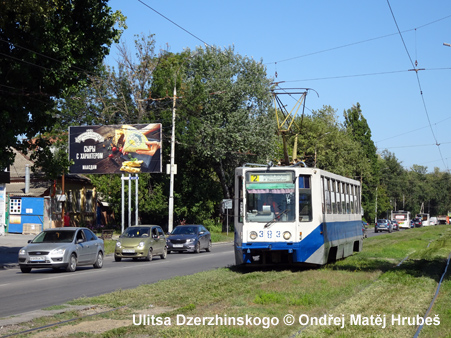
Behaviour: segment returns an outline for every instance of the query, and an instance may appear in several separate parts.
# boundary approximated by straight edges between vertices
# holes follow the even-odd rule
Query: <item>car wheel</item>
[[[167,255],[168,252],[166,246],[163,251],[163,254],[160,255],[161,259],[166,259]]]
[[[149,250],[147,256],[145,258],[146,261],[152,261],[153,257],[152,248],[149,248]]]
[[[195,248],[195,253],[200,253],[200,244],[198,241]]]
[[[71,272],[72,272],[76,271],[77,263],[77,259],[75,255],[76,254],[71,254],[70,259],[69,257],[69,262],[66,268],[66,271]]]
[[[114,258],[116,262],[120,262],[122,258],[115,255]]]
[[[210,240],[208,245],[206,249],[207,252],[211,252],[212,247],[212,243],[211,240]]]
[[[33,268],[25,267],[20,267],[21,272],[24,273],[30,273],[32,269]]]
[[[97,258],[93,266],[95,266],[93,267],[99,269],[103,267],[103,253],[100,251],[99,250],[97,257]]]

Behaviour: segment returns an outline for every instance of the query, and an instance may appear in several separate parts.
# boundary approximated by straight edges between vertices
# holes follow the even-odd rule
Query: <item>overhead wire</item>
[[[447,170],[449,173],[449,169],[444,160],[440,147],[440,143],[438,143],[437,139],[433,130],[428,111],[426,105],[418,73],[419,69],[417,69],[415,64],[412,59],[408,50],[401,32],[399,27],[395,16],[390,4],[389,0],[387,0],[387,3],[394,21],[397,29],[402,41],[403,45],[413,68],[411,71],[415,71],[418,85],[419,87],[420,93],[422,100],[424,109],[426,114],[430,129],[439,152],[440,156],[442,159],[444,166]]]
[[[143,1],[141,0],[137,0],[141,3],[165,19],[184,31],[195,38],[196,39],[200,41],[205,45],[211,48],[213,47],[209,45],[209,44],[200,38],[181,26],[175,22],[156,10],[147,4]]]

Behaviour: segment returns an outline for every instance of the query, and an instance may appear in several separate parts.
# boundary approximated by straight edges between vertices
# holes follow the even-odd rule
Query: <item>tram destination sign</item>
[[[150,124],[116,125],[100,126],[83,126],[69,127],[69,156],[74,164],[70,166],[70,173],[85,174],[140,173],[162,173],[161,147],[162,141],[161,123],[152,123]]]
[[[291,172],[269,173],[260,173],[252,172],[250,173],[249,174],[249,182],[261,183],[280,182],[292,182],[293,180],[293,175]]]

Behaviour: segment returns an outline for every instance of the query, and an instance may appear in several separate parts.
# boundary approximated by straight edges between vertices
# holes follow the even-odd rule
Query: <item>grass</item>
[[[69,303],[75,305],[97,305],[110,308],[125,307],[102,316],[112,321],[128,319],[130,325],[109,330],[101,334],[88,334],[78,333],[77,336],[104,337],[141,337],[145,336],[166,337],[349,337],[412,337],[418,326],[409,324],[426,313],[444,269],[447,257],[451,251],[451,226],[441,225],[386,234],[364,240],[363,251],[338,262],[316,269],[285,268],[275,269],[246,269],[235,267],[217,269],[188,276],[178,277],[152,284],[90,298],[80,298]],[[421,337],[449,337],[451,330],[451,311],[448,304],[451,294],[451,279],[449,270],[439,296],[428,317],[440,319],[440,325],[429,325],[424,327]],[[169,325],[133,325],[132,314],[145,313],[163,308],[157,315]],[[189,317],[200,318],[211,317],[227,323],[211,325],[177,325],[177,319]],[[233,325],[226,322],[231,318],[247,318],[260,318],[260,323],[248,322],[243,325]],[[343,326],[320,322],[328,318],[343,318]],[[283,318],[287,315],[293,315],[296,322],[292,325],[284,325]],[[370,318],[385,318],[385,327],[370,322]],[[319,321],[311,325],[299,325],[300,318]],[[405,324],[393,323],[392,318],[405,318]],[[40,319],[39,324],[58,319],[51,318]],[[410,257],[399,266],[399,262],[406,256]],[[96,321],[96,316],[82,319]],[[166,292],[154,292],[162,289]]]

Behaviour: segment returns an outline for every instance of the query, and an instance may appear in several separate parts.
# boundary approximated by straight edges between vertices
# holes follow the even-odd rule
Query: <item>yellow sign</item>
[[[259,175],[251,175],[251,182],[259,182]]]

